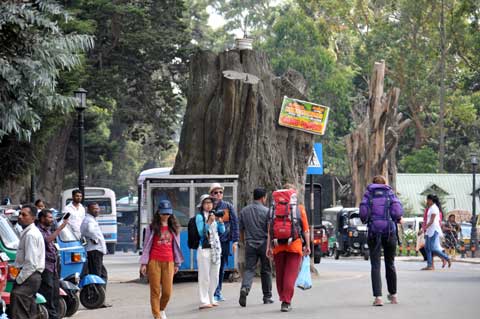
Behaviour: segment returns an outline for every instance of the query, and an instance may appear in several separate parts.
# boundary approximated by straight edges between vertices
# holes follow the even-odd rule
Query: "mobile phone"
[[[70,213],[66,213],[63,217],[63,221],[64,220],[69,218],[71,214]]]

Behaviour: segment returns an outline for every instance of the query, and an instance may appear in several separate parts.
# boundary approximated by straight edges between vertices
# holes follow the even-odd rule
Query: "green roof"
[[[440,196],[443,195],[445,206],[443,210],[445,214],[453,210],[459,210],[472,211],[472,174],[397,174],[397,193],[403,202],[407,202],[413,208],[413,212],[419,215],[423,213],[422,202],[424,202],[428,193],[435,193]],[[480,175],[476,175],[476,186],[477,194],[480,187]],[[480,211],[480,201],[477,195],[476,202],[476,209],[477,215]]]

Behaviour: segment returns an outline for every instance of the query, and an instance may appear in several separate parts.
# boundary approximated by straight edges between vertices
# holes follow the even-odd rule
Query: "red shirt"
[[[150,253],[150,260],[156,260],[162,262],[174,262],[173,249],[173,235],[168,228],[168,226],[161,226],[160,231],[160,235],[155,234],[153,238],[152,247]]]

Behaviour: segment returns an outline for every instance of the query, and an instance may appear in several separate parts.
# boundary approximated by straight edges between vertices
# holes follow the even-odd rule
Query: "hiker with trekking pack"
[[[392,304],[397,304],[397,280],[396,271],[394,263],[398,238],[397,237],[397,225],[401,220],[403,213],[402,205],[390,186],[386,184],[386,179],[382,176],[374,176],[372,184],[368,185],[360,205],[360,217],[363,223],[367,223],[368,233],[368,244],[370,252],[371,272],[371,279],[374,299],[373,306],[383,306],[382,295],[382,286],[380,269],[381,267],[381,253],[383,248],[388,294],[388,298]]]
[[[217,183],[212,183],[208,193],[214,201],[214,210],[217,212],[223,212],[223,222],[226,230],[220,235],[221,249],[222,249],[218,283],[215,293],[215,301],[217,302],[226,300],[225,299],[222,294],[222,287],[224,276],[224,269],[228,262],[228,259],[231,254],[230,251],[230,245],[232,246],[233,254],[236,252],[239,238],[239,230],[238,219],[233,204],[223,200],[224,192],[224,187]]]
[[[281,312],[288,312],[292,310],[291,301],[293,297],[295,282],[299,273],[300,265],[302,261],[302,257],[310,255],[310,238],[308,221],[304,205],[297,204],[297,193],[294,186],[290,184],[286,184],[282,190],[274,191],[272,195],[274,203],[270,211],[267,244],[267,256],[274,259],[276,271],[276,281],[277,289],[281,303]]]
[[[225,232],[225,226],[223,220],[223,215],[213,210],[213,200],[209,194],[205,194],[200,197],[199,205],[197,205],[198,211],[194,217],[189,221],[188,228],[188,246],[192,249],[197,249],[198,281],[199,287],[200,304],[199,309],[205,309],[214,307],[219,305],[214,296],[218,283],[222,251],[219,235]]]

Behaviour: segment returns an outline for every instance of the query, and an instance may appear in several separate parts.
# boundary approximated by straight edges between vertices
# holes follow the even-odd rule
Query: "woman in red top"
[[[183,260],[181,253],[179,242],[179,225],[173,213],[171,203],[167,200],[162,200],[159,204],[158,209],[155,213],[152,222],[146,232],[143,254],[142,255],[140,272],[144,275],[148,275],[150,290],[150,300],[152,313],[155,319],[166,319],[165,309],[172,293],[173,281],[174,274],[178,271],[180,264]]]

